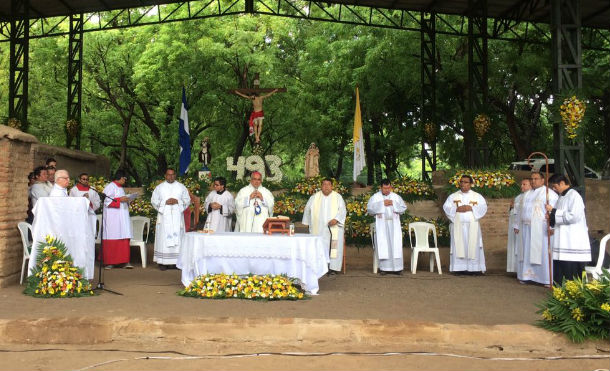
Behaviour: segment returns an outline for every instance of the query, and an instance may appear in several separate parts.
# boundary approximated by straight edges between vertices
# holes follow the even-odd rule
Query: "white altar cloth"
[[[84,277],[91,280],[94,276],[95,243],[94,228],[91,224],[89,216],[89,200],[84,197],[41,197],[37,202],[33,211],[34,217],[32,228],[33,245],[29,262],[28,271],[28,276],[36,264],[39,242],[44,242],[47,235],[52,235],[59,239],[65,244],[67,251],[73,259],[75,265],[83,269]]]
[[[318,280],[328,271],[329,255],[329,246],[325,246],[323,239],[319,236],[304,234],[297,234],[293,236],[279,235],[265,235],[258,233],[237,233],[231,232],[207,234],[196,232],[191,232],[184,235],[177,266],[182,270],[182,284],[188,286],[196,276],[204,274],[216,274],[220,273],[244,275],[251,274],[285,274],[290,277],[297,278],[302,282],[306,291],[311,294],[317,294],[319,289]]]

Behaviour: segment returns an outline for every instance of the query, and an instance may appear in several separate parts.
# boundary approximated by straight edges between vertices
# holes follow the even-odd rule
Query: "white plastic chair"
[[[443,274],[440,263],[440,256],[437,241],[436,229],[433,223],[419,222],[414,222],[409,224],[409,239],[412,250],[411,259],[411,273],[416,275],[418,256],[420,252],[426,252],[430,253],[430,272],[433,272],[434,266],[434,258],[436,258],[436,262],[439,274]],[[434,247],[429,247],[429,233],[431,229],[434,241]],[[415,233],[415,245],[414,247],[411,235],[412,231]]]
[[[146,242],[148,238],[150,225],[150,218],[141,216],[132,216],[130,218],[133,236],[130,241],[130,246],[139,246],[141,254],[142,266],[144,268],[146,268],[147,254],[146,246]]]
[[[370,233],[372,241],[373,251],[373,273],[376,274],[378,270],[379,263],[378,252],[377,254],[376,235],[375,222],[374,222],[370,224]]]
[[[585,272],[592,275],[593,279],[597,279],[601,276],[602,272],[602,266],[608,242],[610,239],[610,234],[605,235],[600,242],[599,248],[599,252],[596,266],[585,266]]]
[[[102,218],[102,214],[97,214],[96,217],[97,218],[96,225],[96,234],[95,243],[97,244],[101,244],[101,233]]]
[[[30,233],[32,229],[30,224],[26,222],[19,222],[18,227],[21,237],[23,248],[23,257],[21,273],[20,278],[20,285],[23,284],[24,275],[26,266],[26,261],[30,260],[30,254],[33,243],[29,238],[28,230]]]

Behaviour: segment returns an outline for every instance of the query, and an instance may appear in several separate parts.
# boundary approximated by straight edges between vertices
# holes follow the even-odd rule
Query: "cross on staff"
[[[249,122],[249,129],[250,135],[255,135],[255,142],[256,144],[260,143],[260,137],[262,130],[264,116],[263,107],[263,100],[279,92],[286,92],[287,88],[259,88],[260,82],[258,72],[255,76],[253,83],[254,88],[238,88],[229,90],[229,93],[231,93],[241,97],[252,101],[253,109],[250,115]]]

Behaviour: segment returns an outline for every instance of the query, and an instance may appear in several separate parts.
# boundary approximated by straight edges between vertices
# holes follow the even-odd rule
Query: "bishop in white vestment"
[[[473,183],[473,179],[468,175],[463,175],[460,180],[460,190],[450,195],[443,205],[443,209],[447,217],[451,222],[450,227],[450,234],[451,238],[450,249],[450,272],[485,272],[486,268],[481,230],[479,220],[487,213],[487,205],[485,200],[479,193],[475,192],[470,189]]]
[[[521,189],[522,193],[516,196],[509,211],[508,235],[507,246],[507,272],[517,272],[518,266],[518,253],[522,248],[522,239],[520,238],[519,231],[521,228],[520,214],[523,207],[524,196],[531,188],[531,180],[528,178],[521,181]]]
[[[344,225],[347,212],[344,200],[337,192],[333,191],[332,179],[327,178],[322,181],[321,190],[310,197],[304,210],[303,220],[303,224],[308,225],[310,233],[323,236],[325,243],[329,248],[330,263],[329,264],[330,274],[334,274],[341,270],[343,260],[344,238]]]
[[[235,204],[234,199],[230,192],[226,190],[226,179],[222,177],[216,177],[213,183],[214,190],[208,194],[205,200],[204,207],[208,215],[205,224],[205,229],[216,232],[231,232],[232,216],[235,211]]]
[[[182,238],[185,232],[184,215],[183,213],[190,204],[190,197],[187,188],[182,184],[176,181],[176,173],[174,169],[168,168],[165,173],[165,181],[157,186],[154,190],[151,199],[151,204],[158,212],[156,223],[154,253],[153,261],[156,262],[161,270],[167,269],[167,266],[176,265],[180,251]]]
[[[262,186],[262,175],[258,172],[252,172],[251,177],[250,184],[242,188],[238,193],[235,199],[237,221],[235,229],[236,232],[248,232],[263,233],[263,225],[266,219],[273,215],[274,198],[269,190]]]
[[[400,196],[393,192],[390,180],[384,179],[381,183],[380,191],[374,194],[369,200],[367,206],[367,212],[371,215],[375,216],[375,231],[376,253],[379,259],[379,268],[382,274],[386,272],[395,272],[400,273],[404,269],[402,243],[402,229],[400,217],[408,208]]]
[[[563,279],[569,280],[580,278],[587,262],[591,261],[591,250],[585,213],[585,206],[581,195],[575,190],[570,187],[569,180],[564,175],[556,174],[549,179],[549,185],[559,196],[557,202],[554,207],[547,205],[547,209],[550,213],[550,224],[554,229],[552,249],[553,267],[553,281],[561,286]]]
[[[522,229],[519,233],[522,239],[522,250],[518,252],[518,263],[517,278],[522,282],[527,281],[531,281],[546,285],[551,285],[549,274],[550,270],[550,264],[548,254],[548,238],[546,213],[547,195],[547,190],[541,173],[537,172],[533,172],[531,176],[533,189],[525,195],[520,217]],[[553,191],[548,191],[548,204],[554,206],[558,197]],[[551,244],[554,237],[551,236]]]

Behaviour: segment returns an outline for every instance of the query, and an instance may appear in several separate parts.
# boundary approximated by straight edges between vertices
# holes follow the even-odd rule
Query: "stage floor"
[[[482,276],[456,276],[449,273],[440,274],[421,271],[414,275],[407,272],[402,276],[390,275],[381,276],[373,274],[371,270],[351,270],[345,275],[326,276],[320,279],[320,294],[308,300],[271,302],[239,300],[207,300],[181,297],[175,293],[182,288],[179,270],[160,271],[154,263],[145,268],[104,270],[106,288],[123,293],[119,296],[105,292],[95,297],[76,299],[38,299],[23,295],[21,286],[16,285],[1,289],[0,318],[8,319],[25,318],[31,319],[80,313],[92,316],[116,316],[161,317],[174,316],[221,317],[279,318],[411,320],[440,323],[489,325],[510,324],[533,324],[538,317],[536,305],[544,299],[549,289],[540,286],[519,284],[515,277],[504,274],[489,274]]]
[[[503,274],[490,274],[483,276],[458,276],[420,271],[415,274],[376,276],[368,269],[352,269],[347,273],[320,279],[320,294],[307,300],[270,302],[239,300],[206,300],[182,297],[175,294],[181,287],[179,270],[160,271],[154,263],[145,268],[104,270],[106,287],[124,294],[120,296],[105,292],[93,297],[74,299],[36,299],[22,294],[23,287],[16,285],[0,289],[0,363],[16,370],[86,369],[93,366],[97,370],[134,369],[228,369],[311,370],[322,369],[355,370],[399,369],[431,370],[435,369],[510,370],[522,369],[555,370],[603,369],[609,362],[607,342],[570,343],[565,337],[531,326],[537,318],[536,307],[547,295],[548,289],[538,286],[519,284],[515,277]],[[582,359],[545,360],[540,357],[586,357]],[[518,357],[521,361],[508,361],[505,357]]]

